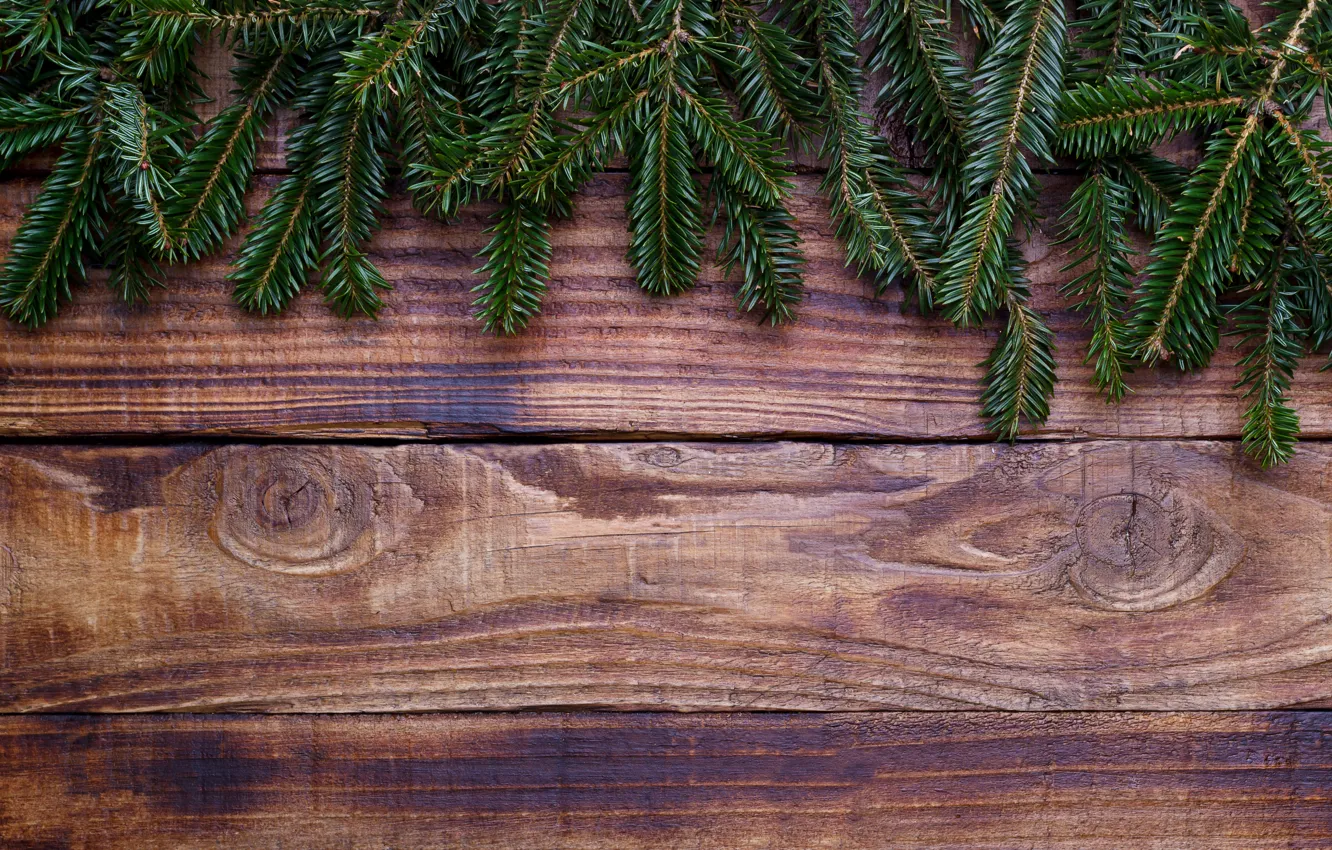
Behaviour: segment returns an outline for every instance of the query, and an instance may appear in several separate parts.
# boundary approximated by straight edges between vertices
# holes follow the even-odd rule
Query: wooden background
[[[799,323],[774,330],[734,311],[733,283],[711,269],[693,293],[663,301],[637,291],[624,257],[623,173],[605,173],[582,194],[575,220],[556,226],[552,287],[541,317],[518,339],[482,335],[469,307],[488,208],[476,207],[448,226],[420,218],[396,195],[372,254],[395,288],[379,321],[336,319],[310,291],[280,318],[249,316],[231,305],[224,257],[177,269],[147,307],[117,305],[95,277],[44,331],[0,327],[0,848],[910,848],[1242,850],[1332,848],[1332,617],[1332,377],[1312,364],[1296,380],[1306,439],[1292,464],[1264,473],[1241,454],[1232,355],[1200,374],[1141,371],[1125,404],[1109,408],[1090,389],[1081,321],[1056,294],[1065,262],[1054,219],[1075,179],[1058,171],[1043,176],[1045,223],[1026,240],[1038,297],[1058,333],[1061,382],[1049,424],[1014,446],[989,443],[977,418],[979,364],[995,336],[902,312],[898,292],[878,301],[846,268],[810,170],[793,199],[810,264]],[[44,170],[41,158],[0,182],[0,248],[6,247]],[[255,208],[283,168],[280,146],[268,145]]]

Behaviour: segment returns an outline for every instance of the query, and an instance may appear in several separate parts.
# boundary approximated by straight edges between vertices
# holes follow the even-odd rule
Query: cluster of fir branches
[[[124,13],[96,0],[72,2],[7,4],[0,18],[0,63],[0,169],[10,167],[31,151],[58,144],[61,152],[16,235],[0,278],[0,302],[9,316],[34,326],[51,318],[89,259],[107,267],[110,286],[128,300],[140,299],[162,279],[159,261],[167,256],[172,235],[166,207],[176,195],[169,179],[185,158],[189,127],[197,120],[191,110],[199,94],[190,50],[140,53],[139,33]]]
[[[1085,176],[1067,210],[1068,237],[1084,270],[1067,288],[1088,310],[1093,333],[1090,355],[1098,385],[1115,401],[1126,392],[1125,375],[1135,362],[1171,361],[1184,370],[1207,366],[1225,333],[1239,337],[1242,394],[1247,404],[1242,432],[1245,448],[1265,465],[1286,461],[1293,452],[1300,422],[1287,397],[1298,358],[1332,341],[1332,292],[1328,290],[1332,223],[1332,165],[1328,145],[1309,125],[1320,94],[1326,96],[1332,52],[1332,4],[1321,0],[1279,0],[1271,5],[1273,19],[1255,30],[1242,13],[1228,4],[1209,2],[1196,9],[1149,9],[1089,0],[1085,56],[1061,105],[1056,150],[1076,159]],[[1195,138],[1204,146],[1200,163],[1190,174],[1153,154],[1153,148],[1176,137]],[[1130,226],[1154,236],[1147,268],[1138,281],[1130,264]]]
[[[216,249],[238,226],[265,126],[280,107],[297,113],[298,125],[285,141],[288,171],[248,231],[231,275],[238,303],[264,313],[280,310],[313,277],[340,314],[376,314],[387,282],[366,255],[392,175],[404,178],[419,209],[447,218],[474,200],[497,202],[477,298],[478,315],[490,330],[516,333],[539,308],[548,275],[550,222],[570,214],[575,191],[617,155],[628,160],[630,253],[641,287],[654,294],[677,294],[693,285],[701,268],[705,228],[721,224],[719,263],[740,271],[739,305],[775,322],[791,319],[801,297],[803,258],[786,199],[791,189],[791,143],[808,145],[831,122],[839,131],[826,145],[839,170],[827,185],[856,263],[887,281],[925,265],[933,245],[927,211],[860,112],[859,34],[846,0],[795,0],[763,10],[741,0],[503,0],[305,0],[84,0],[18,0],[0,16],[3,88],[0,92],[0,166],[54,143],[64,152],[20,231],[0,281],[0,305],[11,318],[35,326],[49,320],[88,260],[112,270],[113,284],[129,300],[141,299],[160,278],[158,263],[195,259]],[[197,135],[198,72],[189,58],[207,38],[221,39],[235,55],[235,99]],[[101,212],[123,194],[143,212],[131,218]]]
[[[1287,457],[1299,423],[1284,400],[1296,357],[1325,341],[1332,313],[1321,277],[1332,195],[1323,141],[1303,127],[1326,77],[1327,8],[1300,0],[1255,34],[1239,12],[1214,0],[1086,0],[1069,22],[1060,0],[964,0],[959,6],[974,59],[967,63],[942,0],[869,0],[860,28],[846,0],[446,0],[13,0],[0,16],[0,168],[53,143],[62,150],[0,273],[0,305],[14,319],[37,326],[51,317],[87,261],[107,267],[112,287],[133,301],[162,279],[160,264],[202,257],[238,228],[261,137],[279,107],[300,116],[286,142],[288,170],[249,229],[231,275],[240,304],[263,313],[280,310],[313,278],[339,313],[376,313],[387,282],[365,254],[392,176],[403,177],[419,209],[445,218],[483,198],[495,207],[475,303],[490,330],[518,332],[539,308],[549,272],[551,221],[569,215],[576,191],[617,156],[628,162],[629,257],[643,289],[662,296],[687,290],[700,273],[706,227],[720,226],[719,264],[739,271],[738,304],[774,322],[790,319],[800,298],[803,260],[787,201],[793,151],[807,147],[827,165],[822,187],[850,262],[882,289],[900,280],[923,311],[937,310],[964,327],[999,316],[1001,333],[987,364],[982,410],[1002,437],[1045,419],[1054,382],[1052,336],[1032,304],[1017,241],[1034,219],[1038,165],[1071,157],[1085,175],[1065,219],[1081,272],[1066,288],[1088,312],[1097,383],[1116,401],[1134,361],[1168,358],[1188,369],[1207,363],[1229,313],[1245,339],[1246,443],[1265,463]],[[235,53],[235,99],[200,132],[191,109],[200,99],[194,52],[206,39],[220,39]],[[862,43],[868,69],[884,80],[878,111],[905,126],[925,158],[924,180],[912,182],[863,112]],[[1204,164],[1191,176],[1152,153],[1153,145],[1185,132],[1209,137]],[[1150,266],[1135,296],[1128,228],[1158,233]]]

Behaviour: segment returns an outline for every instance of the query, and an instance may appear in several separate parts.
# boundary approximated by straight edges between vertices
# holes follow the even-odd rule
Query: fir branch
[[[1160,28],[1153,25],[1154,8],[1150,0],[1085,0],[1080,4],[1077,25],[1080,31],[1070,46],[1075,58],[1068,75],[1070,83],[1104,83],[1113,75],[1123,76],[1146,69],[1151,63],[1151,55],[1154,51],[1148,31]]]
[[[1239,220],[1233,211],[1243,208],[1250,182],[1259,169],[1260,158],[1257,146],[1249,144],[1258,130],[1258,113],[1252,113],[1241,123],[1233,124],[1229,133],[1210,142],[1207,156],[1174,207],[1153,248],[1153,256],[1140,291],[1131,333],[1139,356],[1150,361],[1176,354],[1181,368],[1192,368],[1206,363],[1216,346],[1219,315],[1216,306],[1218,290],[1228,274],[1229,261],[1240,242]]]
[[[933,184],[938,188],[943,211],[942,221],[951,228],[966,201],[961,171],[966,158],[966,108],[971,91],[966,66],[951,41],[944,8],[935,0],[871,0],[866,12],[865,38],[875,46],[866,64],[870,71],[887,74],[888,80],[876,99],[884,115],[899,115],[917,134],[934,161]]]
[[[1242,373],[1235,387],[1244,389],[1243,397],[1248,403],[1241,434],[1244,448],[1265,467],[1285,462],[1292,456],[1299,429],[1299,417],[1286,401],[1290,382],[1302,351],[1301,332],[1294,315],[1295,307],[1284,286],[1289,268],[1282,251],[1272,260],[1270,270],[1258,280],[1250,297],[1235,308],[1237,331],[1251,349],[1240,361]]]
[[[263,208],[227,278],[235,285],[234,298],[242,307],[265,314],[280,312],[300,290],[308,274],[316,266],[314,223],[310,200],[310,181],[305,175],[290,175],[281,181]]]
[[[511,335],[523,329],[539,309],[542,296],[545,292],[552,249],[549,239],[548,217],[538,206],[528,201],[516,200],[503,203],[494,218],[496,223],[486,232],[492,234],[491,240],[481,253],[487,259],[477,273],[485,276],[485,281],[475,287],[477,315],[487,331]]]
[[[829,165],[820,190],[829,200],[839,239],[846,248],[848,262],[861,272],[874,274],[878,291],[900,277],[916,288],[923,307],[928,307],[933,296],[940,243],[929,222],[929,212],[908,188],[906,179],[883,145],[875,137],[858,105],[863,80],[856,64],[858,38],[850,8],[843,0],[806,0],[792,9],[793,19],[815,46],[818,93],[821,101],[820,118],[826,127],[821,156]]]
[[[382,17],[386,11],[378,5],[330,0],[317,3],[271,1],[257,9],[228,12],[211,9],[201,0],[134,0],[132,8],[141,44],[146,48],[173,49],[203,31],[214,31],[228,36],[245,49],[259,43],[271,45],[313,44],[336,38],[339,28],[349,25],[358,28]]]
[[[41,101],[32,97],[18,98],[0,97],[0,171],[24,156],[41,148],[57,143],[75,130],[80,125],[81,107],[67,107]]]
[[[447,219],[455,215],[462,206],[476,199],[479,194],[479,186],[474,177],[480,156],[479,148],[471,137],[458,133],[439,131],[426,139],[427,152],[409,163],[407,173],[413,181],[409,187],[417,208],[423,212]]]
[[[1260,157],[1260,173],[1252,176],[1241,210],[1238,229],[1239,237],[1237,246],[1227,265],[1230,274],[1242,280],[1250,280],[1261,274],[1266,267],[1282,235],[1288,211],[1277,184],[1268,177],[1273,169],[1270,157],[1265,150]]]
[[[289,94],[295,68],[291,55],[284,51],[244,61],[242,68],[250,77],[240,92],[240,97],[221,111],[189,153],[173,184],[178,194],[167,202],[167,216],[175,233],[174,246],[182,256],[193,259],[215,250],[236,228],[244,216],[244,195],[254,172],[257,149],[269,116]]]
[[[666,41],[624,51],[611,51],[595,46],[583,51],[578,64],[586,66],[560,80],[551,93],[556,95],[560,104],[578,103],[597,93],[628,87],[633,88],[633,75],[652,65],[670,45]],[[594,99],[603,100],[605,96]]]
[[[1149,362],[1174,355],[1182,369],[1205,365],[1216,347],[1219,319],[1216,296],[1227,275],[1228,265],[1243,237],[1232,211],[1244,208],[1249,182],[1258,174],[1262,157],[1262,113],[1281,81],[1287,64],[1284,52],[1271,66],[1242,123],[1232,123],[1226,135],[1210,142],[1208,156],[1174,208],[1154,247],[1154,257],[1142,287],[1131,332],[1140,356]],[[1303,29],[1316,10],[1319,0],[1308,0],[1299,12],[1276,22],[1287,50],[1299,51]]]
[[[1149,153],[1110,157],[1104,160],[1106,167],[1112,170],[1117,180],[1127,188],[1134,202],[1136,223],[1141,230],[1149,234],[1156,233],[1168,218],[1170,208],[1178,199],[1187,180],[1187,172],[1178,165]]]
[[[1175,21],[1180,25],[1176,36],[1184,45],[1176,49],[1163,39],[1155,65],[1169,65],[1173,79],[1220,91],[1232,91],[1242,88],[1274,54],[1259,43],[1244,14],[1230,3],[1207,3],[1202,14],[1195,12]]]
[[[1015,226],[1033,200],[1036,186],[1022,150],[1049,160],[1062,72],[1064,31],[1063,6],[1056,0],[1016,0],[993,48],[979,68],[977,91],[968,120],[973,152],[963,169],[969,188],[979,196],[972,201],[944,257],[938,285],[939,299],[951,319],[962,325],[974,324],[1006,302],[1010,271],[1007,242]]]
[[[1008,273],[1012,282],[1005,292],[1006,321],[994,350],[984,363],[986,374],[981,398],[982,414],[988,419],[990,430],[1002,439],[1014,440],[1019,434],[1023,421],[1035,424],[1043,423],[1049,416],[1049,400],[1055,384],[1055,372],[1053,335],[1040,315],[1030,306],[1025,281],[1021,276],[1021,261],[1014,247],[1010,246]]]
[[[733,187],[724,179],[716,179],[711,187],[717,198],[717,212],[724,220],[724,228],[718,250],[718,261],[727,277],[738,264],[742,272],[742,284],[737,293],[737,303],[742,311],[761,309],[763,319],[772,324],[793,320],[795,307],[803,296],[803,268],[806,262],[799,248],[800,239],[794,227],[794,218],[781,206],[763,208],[747,201],[744,192]]]
[[[386,105],[389,96],[398,96],[411,90],[425,71],[426,62],[443,48],[442,39],[449,27],[451,15],[459,14],[465,20],[471,16],[471,0],[436,0],[418,18],[394,21],[380,31],[362,37],[351,51],[344,53],[346,65],[338,74],[335,95],[339,100],[349,100],[362,108]]]
[[[549,92],[561,57],[572,50],[570,41],[580,42],[583,31],[589,25],[594,4],[591,0],[552,0],[551,5],[527,38],[515,69],[513,111],[495,123],[481,144],[486,153],[486,182],[501,189],[520,174],[526,172],[542,150],[554,143],[550,122]]]
[[[136,212],[136,223],[142,227],[154,250],[161,254],[168,254],[175,248],[163,201],[177,194],[162,166],[162,159],[170,154],[171,134],[180,130],[180,126],[169,123],[166,118],[149,107],[140,88],[130,83],[116,83],[106,86],[102,118],[109,153],[116,153],[113,171],[121,180],[123,190]]]
[[[264,314],[280,312],[295,297],[316,265],[319,246],[316,229],[310,164],[312,141],[319,128],[317,124],[311,123],[300,126],[288,139],[288,163],[291,173],[282,179],[265,204],[245,240],[228,278],[234,285],[233,298],[244,308]]]
[[[400,140],[399,162],[403,163],[403,174],[409,181],[414,204],[419,211],[446,219],[454,216],[461,207],[479,198],[482,188],[475,176],[480,150],[474,129],[481,119],[470,113],[464,104],[465,84],[459,80],[446,78],[445,73],[433,63],[427,63],[414,84],[396,99],[397,134]]]
[[[354,103],[331,105],[320,122],[312,147],[311,190],[318,229],[327,241],[320,260],[323,270],[322,283],[326,298],[340,315],[349,316],[359,313],[373,316],[384,306],[376,290],[392,288],[364,253],[363,247],[378,226],[377,220],[386,191],[387,172],[381,151],[388,147],[381,115]]]
[[[1244,107],[1248,101],[1241,95],[1221,93],[1191,84],[1138,78],[1129,80],[1112,79],[1099,86],[1081,85],[1065,93],[1060,116],[1058,146],[1061,152],[1080,157],[1099,157],[1107,154],[1142,150],[1175,135],[1228,119]]]
[[[679,100],[679,116],[689,133],[730,184],[761,205],[779,205],[790,191],[789,174],[769,141],[754,137],[748,128],[735,122],[725,101],[697,95],[684,86],[679,86],[674,94]]]
[[[1074,192],[1065,215],[1068,223],[1062,243],[1073,244],[1073,258],[1060,272],[1066,272],[1085,265],[1087,269],[1070,281],[1060,290],[1065,296],[1077,299],[1074,308],[1088,312],[1086,323],[1092,327],[1092,339],[1084,361],[1094,365],[1094,382],[1112,403],[1120,401],[1128,391],[1124,379],[1131,360],[1123,314],[1132,285],[1133,270],[1129,260],[1131,253],[1125,233],[1129,210],[1128,191],[1097,165]]]
[[[1313,129],[1296,127],[1280,109],[1273,109],[1269,112],[1276,122],[1267,139],[1267,147],[1286,192],[1287,203],[1292,216],[1301,228],[1306,238],[1315,241],[1324,251],[1332,245],[1332,149]]]
[[[882,222],[885,230],[882,236],[886,249],[876,284],[876,294],[882,294],[888,281],[902,278],[908,290],[914,293],[921,311],[932,310],[939,259],[943,247],[935,223],[905,179],[895,170],[882,146],[877,150],[871,152],[865,185],[867,192],[864,200],[873,212],[872,218]]]
[[[529,176],[524,178],[520,194],[539,203],[548,203],[572,193],[585,183],[617,152],[623,148],[635,122],[644,120],[643,108],[649,102],[650,90],[645,88],[632,93],[619,104],[588,120],[559,147],[555,149],[534,165]]]
[[[165,273],[141,228],[133,222],[131,203],[122,195],[113,199],[109,216],[110,225],[101,250],[108,272],[107,279],[108,287],[125,303],[147,302],[151,289],[165,286]]]
[[[739,32],[736,68],[736,95],[743,113],[752,117],[761,131],[772,136],[802,138],[806,131],[804,125],[813,119],[818,107],[805,83],[810,71],[809,63],[800,53],[801,43],[785,27],[765,21],[743,0],[724,0],[724,12],[734,18]]]
[[[658,103],[630,144],[631,164],[631,183],[626,205],[631,234],[629,260],[637,271],[640,286],[652,294],[663,295],[677,294],[694,286],[699,270],[702,245],[702,229],[698,189],[691,171],[693,159],[681,117],[668,99]]]
[[[68,42],[77,40],[80,8],[83,4],[64,2],[60,0],[8,0],[0,13],[0,38],[7,42],[4,51],[9,62],[19,62],[48,53],[60,54],[64,45]]]
[[[99,191],[101,135],[92,131],[81,131],[70,136],[36,200],[28,209],[15,235],[0,278],[0,306],[11,319],[35,328],[54,316],[61,299],[70,297],[70,280],[83,276],[83,252],[90,247],[101,226]]]

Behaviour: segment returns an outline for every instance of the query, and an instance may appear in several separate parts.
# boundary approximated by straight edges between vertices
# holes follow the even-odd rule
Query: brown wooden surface
[[[193,848],[599,848],[609,850],[720,848],[975,848],[979,850],[1180,850],[1309,850],[1332,847],[1332,715],[1325,713],[1072,715],[530,715],[268,718],[5,718],[0,727],[0,843],[9,848],[65,847],[145,850]]]
[[[116,305],[97,275],[44,331],[0,325],[0,436],[36,441],[0,447],[0,848],[707,848],[974,848],[978,850],[1306,850],[1332,847],[1332,712],[1072,713],[1061,710],[1332,708],[1332,445],[1306,444],[1290,467],[1262,473],[1232,443],[1169,440],[1239,435],[1233,351],[1224,343],[1215,367],[1194,375],[1141,371],[1126,404],[1108,408],[1089,387],[1085,331],[1057,293],[1067,256],[1053,241],[1073,177],[1045,175],[1041,223],[1024,245],[1038,302],[1058,333],[1061,382],[1044,436],[1132,438],[1065,445],[937,444],[985,438],[977,410],[979,367],[995,335],[901,312],[897,288],[879,302],[845,267],[812,172],[799,176],[793,204],[810,262],[799,323],[775,330],[735,313],[732,283],[708,267],[698,290],[671,300],[641,294],[625,264],[624,175],[610,172],[582,192],[575,220],[556,226],[552,285],[543,314],[516,340],[482,335],[469,309],[488,208],[472,208],[450,226],[423,219],[396,193],[372,253],[394,287],[380,321],[339,321],[308,291],[281,317],[250,316],[231,305],[225,255],[173,271],[148,307]],[[649,440],[666,436],[900,440],[924,445],[615,442],[596,445],[355,445],[353,441],[532,437]],[[1295,381],[1306,437],[1332,437],[1332,377],[1309,363]],[[0,255],[51,159],[38,155],[0,184]],[[98,436],[342,439],[286,444],[78,445]],[[278,138],[293,121],[283,113],[260,151],[256,210],[286,164]],[[493,713],[518,708],[708,709],[723,713]],[[99,717],[48,712],[285,712]],[[221,97],[226,56],[215,49],[202,58]],[[888,711],[884,709],[1023,709],[1023,713]],[[1160,152],[1187,165],[1195,151],[1178,143]]]
[[[977,412],[981,361],[994,341],[993,331],[959,331],[941,319],[902,314],[897,289],[881,302],[847,269],[811,177],[801,178],[795,205],[810,260],[808,298],[795,325],[774,329],[735,314],[732,283],[717,282],[714,268],[697,290],[676,299],[654,299],[638,291],[624,259],[623,176],[607,174],[583,193],[576,220],[557,226],[553,284],[542,315],[523,336],[501,340],[482,333],[470,310],[477,251],[484,245],[485,209],[471,209],[452,226],[429,222],[395,199],[375,247],[375,259],[396,287],[380,320],[340,320],[311,291],[280,317],[251,316],[233,305],[221,258],[172,271],[171,285],[144,308],[120,306],[99,282],[83,288],[46,329],[33,333],[8,325],[0,333],[0,436],[196,433],[303,436],[468,437],[510,435],[688,436],[703,435],[809,435],[935,439],[985,436]],[[1234,353],[1226,342],[1214,368],[1187,377],[1167,368],[1135,375],[1133,396],[1122,406],[1108,406],[1090,386],[1080,316],[1062,309],[1056,291],[1066,257],[1042,231],[1027,246],[1041,298],[1059,335],[1061,381],[1046,436],[1212,437],[1237,435],[1241,405],[1232,389]],[[1310,366],[1298,375],[1296,397],[1308,436],[1332,435],[1332,376]],[[0,183],[0,246],[7,242],[36,181]],[[1052,215],[1068,185],[1066,179],[1044,197]]]
[[[834,446],[823,444],[659,444],[357,447],[345,444],[150,448],[11,447],[0,451],[0,709],[7,711],[378,711],[580,707],[714,709],[1226,709],[1332,704],[1332,484],[1327,475],[1332,446],[1305,447],[1288,467],[1260,474],[1231,443],[1092,442],[1068,445]]]

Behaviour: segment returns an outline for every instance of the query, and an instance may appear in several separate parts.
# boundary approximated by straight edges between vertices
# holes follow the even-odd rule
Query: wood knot
[[[661,468],[674,468],[685,462],[686,458],[679,449],[669,446],[658,446],[639,453],[639,458],[646,463]]]
[[[285,574],[315,576],[337,574],[362,566],[379,552],[374,469],[365,458],[355,453],[287,447],[273,447],[237,452],[220,469],[219,495],[213,527],[214,539],[223,550],[244,563]]]
[[[1070,581],[1084,597],[1100,607],[1123,611],[1156,611],[1200,596],[1221,581],[1240,560],[1244,549],[1238,536],[1210,511],[1171,495],[1161,502],[1143,494],[1130,492],[1097,498],[1082,508],[1075,523],[1079,555],[1068,568]]]

